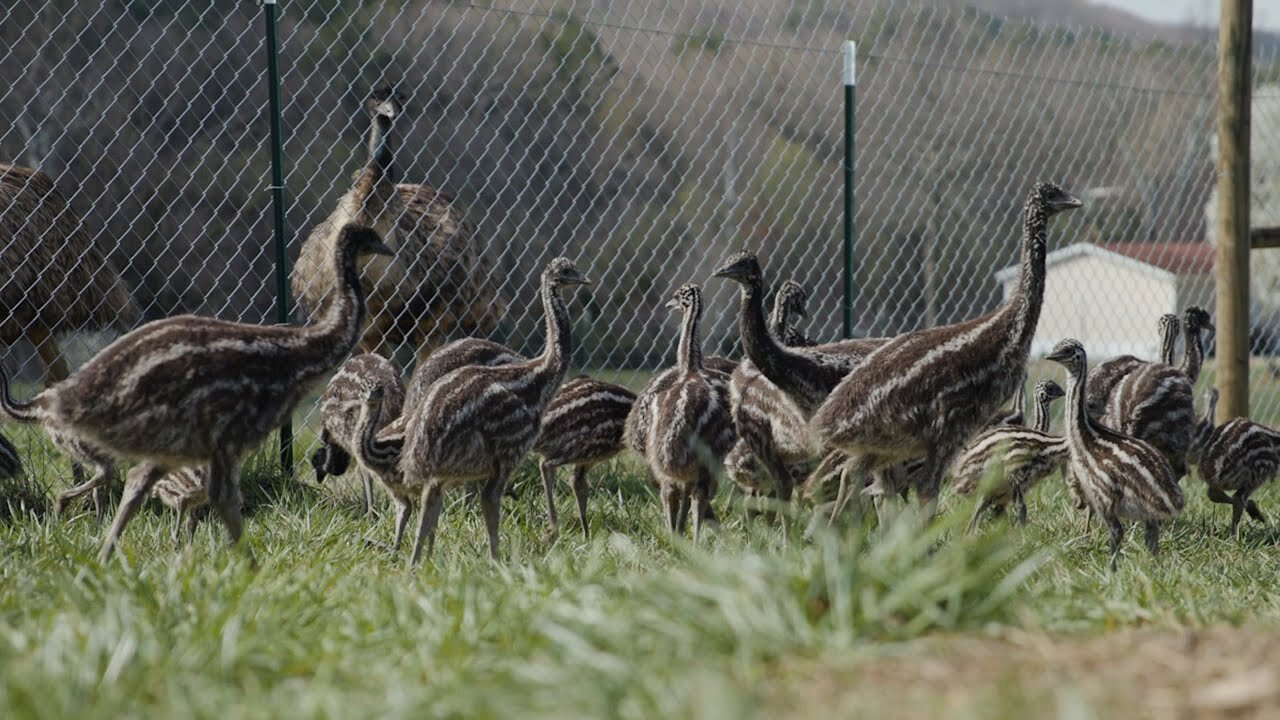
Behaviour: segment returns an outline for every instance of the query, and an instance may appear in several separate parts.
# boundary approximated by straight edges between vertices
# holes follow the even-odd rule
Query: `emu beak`
[[[586,276],[575,270],[565,273],[561,278],[561,283],[565,285],[590,285],[593,283]]]
[[[368,393],[367,398],[368,401],[382,400],[385,395],[384,389],[380,386],[372,388]]]
[[[1069,353],[1062,351],[1051,353],[1045,356],[1046,360],[1059,363],[1064,363],[1069,357]]]
[[[379,243],[369,245],[366,249],[366,253],[380,255],[393,256],[396,252],[384,242],[377,242]]]
[[[746,276],[745,261],[739,261],[725,265],[714,271],[713,276],[730,279],[739,279]]]
[[[1062,197],[1055,198],[1049,201],[1049,206],[1052,211],[1057,212],[1080,208],[1083,204],[1081,200],[1070,194],[1064,193]]]
[[[797,314],[800,318],[809,318],[806,307],[799,307],[795,309]]]
[[[667,301],[664,305],[667,309],[675,310],[679,309],[680,305],[678,301],[673,298]]]
[[[376,113],[389,119],[395,119],[397,112],[394,104],[389,101],[384,101],[379,103],[375,110]]]

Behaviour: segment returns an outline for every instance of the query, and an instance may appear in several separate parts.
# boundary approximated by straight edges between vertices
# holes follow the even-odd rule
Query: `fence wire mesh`
[[[289,255],[298,259],[309,233],[329,216],[368,159],[366,96],[389,84],[406,98],[389,134],[399,181],[426,186],[399,226],[421,268],[385,273],[418,304],[370,306],[409,339],[394,351],[408,364],[420,345],[478,332],[535,354],[543,343],[536,287],[539,270],[554,255],[571,255],[596,284],[574,296],[576,367],[626,378],[670,361],[677,329],[661,305],[672,288],[690,280],[705,283],[707,345],[731,355],[736,337],[734,287],[709,277],[719,261],[738,248],[760,251],[770,281],[796,279],[810,291],[809,335],[834,340],[841,323],[841,48],[846,39],[858,41],[856,314],[858,334],[889,334],[975,315],[1002,300],[1001,269],[1016,261],[1021,198],[1038,179],[1057,179],[1085,199],[1086,208],[1055,226],[1041,341],[1076,334],[1100,356],[1123,351],[1154,356],[1159,313],[1212,302],[1215,61],[1214,36],[1175,40],[1135,37],[1098,28],[1056,26],[959,7],[808,0],[475,3],[421,0],[376,3],[287,0],[279,6]],[[73,367],[117,332],[141,321],[189,311],[250,322],[272,322],[275,297],[263,22],[260,7],[178,1],[15,0],[0,10],[0,161],[42,170],[70,203],[47,228],[28,207],[57,204],[30,182],[0,201],[5,264],[31,270],[8,277],[2,291],[8,366],[34,385],[60,352]],[[1273,41],[1257,49],[1253,122],[1253,224],[1280,226],[1280,66]],[[1255,352],[1270,355],[1280,338],[1280,251],[1254,252]],[[1258,357],[1253,386],[1254,415],[1280,420],[1280,398],[1266,358]],[[61,254],[34,251],[62,243]]]

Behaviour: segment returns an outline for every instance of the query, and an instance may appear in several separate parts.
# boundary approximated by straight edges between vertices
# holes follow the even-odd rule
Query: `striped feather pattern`
[[[396,457],[370,456],[365,440],[369,430],[364,426],[369,417],[365,410],[369,393],[373,390],[381,391],[381,402],[375,431],[401,415],[405,399],[405,388],[399,369],[391,361],[373,353],[362,353],[347,360],[331,378],[319,401],[322,428],[320,440],[325,446],[324,459],[329,461],[327,467],[316,467],[317,477],[334,473],[341,465],[340,461],[345,456],[356,460],[363,487],[367,513],[373,511],[372,478],[377,476],[390,490],[399,484],[383,478],[394,470]]]
[[[990,428],[979,435],[956,460],[953,471],[955,491],[967,495],[978,489],[981,482],[994,476],[994,480],[976,511],[974,519],[986,508],[1004,509],[1012,500],[1019,504],[1019,518],[1025,522],[1025,495],[1034,485],[1060,467],[1067,458],[1066,439],[1048,434],[1052,400],[1064,396],[1061,387],[1049,379],[1040,379],[1035,390],[1035,422],[1031,428],[1007,425]]]
[[[207,504],[209,500],[208,491],[208,467],[187,467],[170,472],[157,481],[152,489],[152,495],[169,508],[176,510],[189,511]]]
[[[1106,414],[1108,402],[1122,380],[1140,368],[1152,363],[1130,355],[1123,355],[1104,362],[1090,372],[1086,392],[1086,402],[1087,408],[1093,418],[1100,419]],[[1159,362],[1172,367],[1177,338],[1181,323],[1178,317],[1172,314],[1165,314],[1160,317],[1157,324],[1159,337],[1160,351]]]
[[[1154,554],[1158,553],[1159,522],[1173,517],[1182,510],[1184,499],[1174,471],[1161,453],[1148,443],[1096,423],[1088,415],[1085,403],[1085,391],[1087,379],[1087,359],[1084,348],[1076,340],[1063,340],[1046,359],[1064,364],[1068,372],[1066,437],[1068,445],[1067,484],[1079,501],[1107,523],[1111,531],[1112,566],[1114,570],[1124,531],[1122,522],[1135,520],[1145,523],[1148,547]]]
[[[439,507],[425,502],[437,503],[442,489],[475,480],[486,481],[480,497],[489,535],[491,556],[497,557],[498,545],[497,525],[500,514],[499,501],[509,476],[536,440],[545,408],[558,390],[567,372],[572,352],[571,324],[567,308],[559,293],[561,287],[588,283],[567,258],[557,258],[543,271],[540,287],[546,325],[546,348],[540,356],[523,362],[493,367],[470,365],[453,370],[431,385],[420,406],[411,409],[399,465],[405,484],[423,489],[423,521],[412,560],[417,561],[425,537],[433,535]]]
[[[1179,369],[1194,384],[1197,380],[1203,365],[1204,353],[1204,331],[1213,331],[1214,327],[1207,311],[1197,306],[1192,306],[1185,309],[1183,325],[1185,337],[1185,353]],[[1171,357],[1168,364],[1172,364]]]
[[[1162,452],[1179,478],[1186,474],[1186,457],[1197,423],[1194,407],[1193,388],[1191,381],[1179,370],[1163,363],[1149,363],[1141,366],[1122,379],[1111,396],[1102,423],[1121,432],[1149,443]]]
[[[564,383],[544,412],[539,434],[531,450],[553,465],[585,464],[592,465],[609,459],[621,451],[626,420],[636,400],[636,394],[618,385],[581,375]]]
[[[877,347],[841,382],[812,417],[812,426],[824,445],[845,450],[865,468],[875,468],[914,457],[926,457],[926,464],[917,488],[921,501],[935,500],[943,473],[961,448],[1014,392],[1022,377],[1040,313],[1044,289],[1047,222],[1053,213],[1079,206],[1080,202],[1052,184],[1042,183],[1034,188],[1023,209],[1023,235],[1019,285],[1006,303],[992,312],[960,323],[920,330],[896,337]]]
[[[1256,490],[1280,472],[1280,434],[1272,429],[1244,418],[1234,418],[1216,429],[1204,448],[1199,465],[1200,475],[1209,489],[1210,498],[1217,502],[1228,502],[1234,506],[1231,533],[1236,535],[1242,513],[1246,510],[1256,518],[1261,519],[1261,513],[1249,498]],[[1226,499],[1225,492],[1233,492],[1234,496]]]

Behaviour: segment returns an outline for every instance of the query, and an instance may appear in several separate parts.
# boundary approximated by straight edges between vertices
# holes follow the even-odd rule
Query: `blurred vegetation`
[[[363,159],[363,98],[376,84],[395,83],[410,100],[396,127],[397,169],[404,180],[447,188],[486,238],[513,311],[498,335],[534,353],[543,340],[532,284],[542,263],[561,252],[577,257],[597,283],[573,305],[580,310],[577,361],[596,366],[651,366],[671,354],[675,326],[659,307],[670,289],[692,279],[708,283],[706,338],[725,351],[735,338],[733,287],[707,278],[724,255],[745,247],[762,253],[770,279],[793,277],[810,288],[813,336],[833,338],[839,329],[842,134],[838,47],[849,37],[859,41],[856,300],[862,330],[881,333],[973,315],[1000,300],[991,272],[1015,261],[1021,199],[1035,180],[1056,179],[1073,188],[1127,187],[1126,204],[1109,203],[1051,232],[1054,247],[1076,240],[1187,240],[1202,237],[1202,211],[1212,179],[1208,142],[1211,94],[1184,91],[1213,85],[1211,46],[1131,39],[1103,30],[1052,27],[977,10],[876,2],[854,6],[820,0],[754,0],[717,9],[602,8],[590,2],[533,2],[516,13],[435,0],[373,4],[346,0],[285,6],[281,22],[288,217],[292,253],[345,188]],[[268,321],[274,294],[261,9],[249,4],[216,9],[176,0],[148,3],[120,0],[101,9],[67,3],[18,3],[3,26],[0,156],[51,172],[115,255],[151,317],[189,311]]]

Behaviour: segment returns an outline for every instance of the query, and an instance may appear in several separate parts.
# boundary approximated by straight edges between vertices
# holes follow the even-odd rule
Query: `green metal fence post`
[[[284,324],[289,323],[288,262],[286,250],[283,151],[283,138],[281,113],[276,0],[263,0],[267,49],[272,179],[271,190],[273,202],[276,278],[277,312],[277,323]],[[279,457],[283,471],[292,476],[293,466],[292,440],[293,436],[291,419],[286,419],[279,431]]]
[[[854,256],[855,234],[855,110],[856,45],[855,41],[847,41],[844,50],[844,159],[843,164],[844,202],[843,251],[843,320],[842,327],[843,337],[848,338],[852,337],[854,329],[853,311],[855,282]]]

